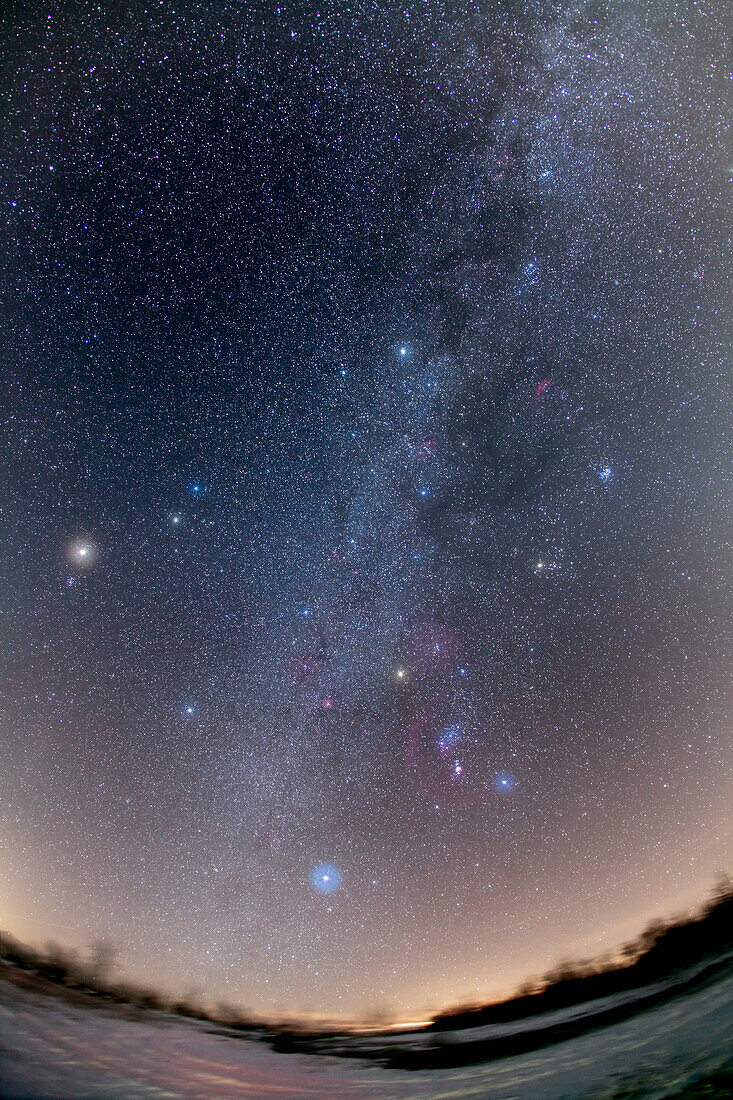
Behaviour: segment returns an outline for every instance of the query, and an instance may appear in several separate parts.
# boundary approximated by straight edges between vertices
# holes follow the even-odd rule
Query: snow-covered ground
[[[613,1097],[661,1098],[733,1060],[733,974],[626,1020],[528,1054],[453,1070],[401,1072],[358,1060],[273,1052],[264,1042],[230,1036],[208,1024],[154,1013],[131,1018],[119,1009],[79,1007],[0,982],[0,1095],[8,1100],[72,1100],[214,1098],[281,1097],[350,1100],[354,1097],[397,1100],[477,1098],[515,1100],[609,1100]],[[414,1039],[424,1044],[426,1034]]]

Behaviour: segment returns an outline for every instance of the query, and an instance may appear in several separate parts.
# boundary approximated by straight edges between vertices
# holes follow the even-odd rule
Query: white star
[[[89,567],[94,564],[97,552],[94,543],[87,539],[82,537],[78,537],[68,544],[67,551],[67,557],[70,563],[82,567]]]

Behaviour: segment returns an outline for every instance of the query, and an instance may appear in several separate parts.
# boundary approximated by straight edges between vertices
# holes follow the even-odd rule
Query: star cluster
[[[446,3],[246,6],[217,4],[48,5],[10,28],[1,80],[7,111],[2,143],[5,544],[1,617],[5,658],[3,821],[9,863],[0,887],[3,926],[26,939],[114,939],[128,972],[258,1009],[350,1015],[380,1007],[399,1013],[497,993],[571,952],[611,946],[651,916],[696,899],[729,853],[724,826],[730,763],[726,666],[730,648],[730,376],[725,335],[729,173],[722,1]]]

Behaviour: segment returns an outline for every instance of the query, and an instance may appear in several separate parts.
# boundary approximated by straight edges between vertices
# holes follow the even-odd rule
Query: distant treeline
[[[635,940],[626,945],[613,961],[586,961],[562,964],[538,979],[525,983],[514,996],[500,1003],[460,1006],[437,1015],[426,1030],[443,1031],[511,1022],[606,997],[620,994],[674,978],[676,974],[733,952],[733,883],[729,877],[721,877],[707,905],[694,917],[667,923],[653,923]],[[117,950],[104,940],[91,945],[85,956],[50,942],[43,952],[23,944],[7,933],[0,933],[0,957],[3,963],[62,987],[112,1002],[180,1014],[247,1031],[282,1031],[281,1025],[267,1024],[241,1009],[222,1003],[213,1008],[203,1006],[199,995],[193,993],[183,999],[170,999],[155,991],[114,979]],[[283,1030],[290,1032],[299,1030],[290,1023]]]
[[[584,961],[561,964],[538,980],[525,982],[515,996],[502,1002],[486,1005],[465,1005],[450,1009],[438,1015],[428,1029],[440,1031],[510,1022],[605,997],[624,993],[673,978],[675,974],[733,951],[733,882],[726,876],[721,876],[708,903],[695,917],[673,922],[652,924],[636,939],[626,945],[613,961]]]
[[[0,959],[6,964],[45,980],[64,990],[92,996],[104,1001],[134,1006],[143,1009],[164,1011],[206,1020],[245,1030],[260,1030],[263,1024],[235,1007],[224,1003],[211,1007],[204,1007],[198,994],[192,993],[184,998],[170,998],[157,991],[115,978],[114,973],[118,951],[112,944],[102,941],[92,944],[85,955],[49,941],[44,950],[36,949],[20,942],[8,933],[0,932]]]

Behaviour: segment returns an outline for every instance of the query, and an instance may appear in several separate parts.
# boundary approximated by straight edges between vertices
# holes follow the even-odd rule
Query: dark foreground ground
[[[91,1005],[82,998],[51,996],[29,981],[0,980],[0,1095],[8,1100],[104,1100],[279,1097],[351,1100],[355,1097],[400,1100],[471,1098],[515,1100],[642,1100],[733,1096],[733,973],[722,966],[663,990],[639,991],[635,1004],[606,1002],[579,1006],[530,1021],[517,1021],[508,1026],[454,1031],[448,1037],[426,1034],[320,1041],[302,1049],[274,1049],[272,1042],[228,1032],[209,1023],[117,1005]],[[492,1053],[489,1060],[476,1060],[482,1049]]]

